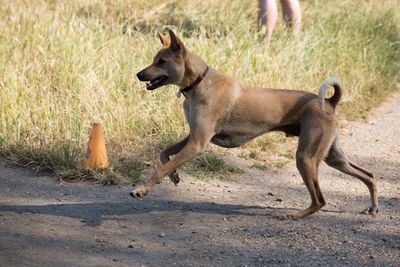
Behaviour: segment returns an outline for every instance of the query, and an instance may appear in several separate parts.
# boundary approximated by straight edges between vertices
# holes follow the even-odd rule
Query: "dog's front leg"
[[[165,165],[169,160],[170,162],[170,155],[174,155],[180,152],[187,143],[189,139],[190,135],[186,137],[186,138],[179,142],[166,148],[165,150],[161,152],[160,157],[160,159],[163,165]],[[169,175],[170,178],[172,182],[176,185],[179,183],[180,179],[178,173],[174,169]]]
[[[162,178],[169,174],[182,165],[196,157],[199,154],[204,151],[207,145],[211,139],[214,134],[214,128],[210,126],[209,122],[204,124],[197,124],[195,128],[197,130],[192,134],[191,134],[186,145],[183,148],[173,159],[169,161],[159,169],[157,171],[145,184],[135,189],[130,193],[132,197],[141,197],[145,195],[157,184],[161,182]]]

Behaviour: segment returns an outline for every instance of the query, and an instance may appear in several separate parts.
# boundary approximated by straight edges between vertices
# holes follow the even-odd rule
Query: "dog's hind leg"
[[[371,207],[370,207],[363,211],[363,213],[374,215],[378,212],[378,201],[377,192],[376,179],[374,175],[369,171],[357,165],[349,160],[344,152],[341,148],[339,142],[338,136],[337,135],[334,141],[331,146],[325,161],[328,165],[342,172],[355,177],[362,181],[368,188],[370,193],[371,201]]]
[[[319,210],[325,205],[325,201],[319,186],[318,179],[318,171],[319,159],[315,157],[311,157],[304,151],[298,150],[296,156],[296,164],[298,169],[309,192],[311,197],[311,203],[310,207],[297,213],[295,216],[301,218],[313,214]]]
[[[325,121],[323,128],[319,126],[320,121],[318,117],[316,118],[309,116],[307,121],[303,122],[302,128],[300,134],[298,148],[296,154],[296,165],[309,192],[311,197],[311,203],[310,207],[299,212],[295,216],[301,218],[313,214],[322,208],[326,203],[320,188],[318,180],[318,166],[324,155],[330,146],[335,135],[335,126],[334,121]]]
[[[170,155],[174,155],[180,152],[182,149],[187,143],[189,139],[190,135],[184,139],[177,143],[168,147],[163,151],[162,151],[160,155],[160,159],[163,165],[165,165],[170,159]],[[176,185],[179,183],[180,179],[178,174],[175,169],[173,172],[169,174],[169,176],[172,182]]]

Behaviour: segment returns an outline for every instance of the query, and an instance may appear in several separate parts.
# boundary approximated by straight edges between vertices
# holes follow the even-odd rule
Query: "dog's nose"
[[[143,81],[144,77],[144,70],[141,71],[136,74],[139,80],[142,81]]]

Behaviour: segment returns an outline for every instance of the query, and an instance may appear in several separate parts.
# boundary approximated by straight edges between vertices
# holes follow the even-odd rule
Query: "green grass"
[[[203,58],[213,67],[248,84],[266,87],[299,89],[316,92],[320,84],[329,76],[339,76],[344,84],[344,96],[338,107],[338,113],[341,118],[362,119],[395,88],[399,80],[399,50],[400,0],[363,0],[301,1],[303,16],[303,27],[299,38],[289,35],[281,19],[277,24],[269,51],[259,39],[260,34],[257,30],[257,1],[244,2],[240,0],[221,1],[201,0],[164,1],[158,0],[141,1],[51,0],[0,0],[0,154],[21,163],[54,170],[61,177],[75,177],[86,178],[93,175],[81,169],[92,122],[103,123],[111,169],[119,175],[134,176],[120,160],[121,156],[135,162],[157,159],[162,146],[186,137],[188,130],[182,110],[182,100],[175,97],[176,87],[169,86],[150,92],[135,78],[135,73],[149,64],[160,46],[155,30],[165,31],[168,27],[174,29],[189,49]],[[284,138],[263,136],[244,147],[254,151],[253,156],[262,157],[265,151],[280,151],[276,144]]]
[[[232,177],[233,174],[243,174],[244,170],[238,167],[232,166],[228,164],[222,159],[214,154],[210,153],[205,154],[200,156],[187,165],[184,169],[185,172],[200,179],[205,180],[215,179],[216,178],[220,180],[234,180]]]
[[[268,170],[272,167],[270,165],[257,162],[255,162],[251,167],[251,168],[255,167],[253,168],[257,168],[261,170]]]

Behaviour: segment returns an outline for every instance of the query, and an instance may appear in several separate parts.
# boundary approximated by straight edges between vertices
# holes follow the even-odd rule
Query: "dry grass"
[[[289,35],[281,20],[277,25],[269,52],[265,49],[256,28],[257,1],[244,2],[239,0],[223,1],[200,0],[170,1],[152,0],[148,1],[44,0],[0,0],[0,152],[19,162],[47,167],[54,170],[61,176],[87,176],[80,168],[92,122],[103,122],[110,160],[114,169],[121,170],[119,158],[129,158],[133,160],[154,160],[162,147],[184,137],[188,131],[181,108],[182,99],[175,98],[176,89],[169,86],[150,92],[135,77],[136,72],[150,63],[153,55],[161,47],[154,31],[173,28],[191,51],[201,56],[212,66],[229,75],[249,84],[267,87],[301,89],[315,92],[325,78],[334,75],[341,78],[345,88],[345,94],[338,111],[343,118],[362,118],[395,87],[399,72],[394,63],[399,61],[399,27],[400,23],[399,0],[363,0],[301,1],[304,24],[301,34],[297,39]],[[253,150],[258,149],[256,144],[264,141],[263,137],[246,146]],[[261,151],[269,148],[261,146]]]

